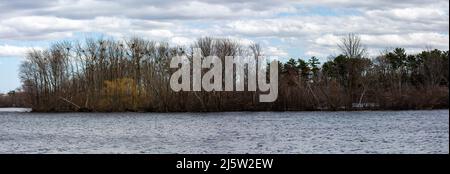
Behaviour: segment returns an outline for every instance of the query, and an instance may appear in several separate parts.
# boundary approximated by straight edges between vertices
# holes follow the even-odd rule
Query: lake
[[[0,153],[152,153],[309,153],[408,153],[449,153],[449,110],[429,110],[427,111],[366,111],[344,112],[235,112],[213,113],[38,113],[0,112]]]

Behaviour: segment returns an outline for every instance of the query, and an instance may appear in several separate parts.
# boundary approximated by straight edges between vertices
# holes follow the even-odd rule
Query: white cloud
[[[408,33],[410,34],[391,35],[393,34],[379,35],[362,35],[361,38],[363,42],[369,45],[377,47],[391,47],[395,46],[406,47],[425,47],[430,46],[434,48],[448,49],[449,37],[446,35],[435,33]]]
[[[449,39],[448,35],[444,34],[434,33],[410,33],[406,34],[393,34],[373,35],[361,34],[361,42],[370,47],[374,47],[378,48],[383,47],[421,47],[430,46],[434,48],[444,49],[448,49],[448,45]],[[328,47],[333,47],[337,45],[340,41],[341,35],[328,34],[323,36],[316,39],[315,44]]]
[[[307,0],[294,0],[306,5],[313,6],[331,6],[337,8],[350,8],[363,10],[374,9],[384,9],[401,8],[405,8],[413,6],[422,6],[432,4],[439,6],[443,6],[448,5],[448,0],[428,0],[425,2],[422,0],[404,0],[400,1],[384,0],[369,1],[349,0],[317,0],[313,1]]]
[[[406,48],[407,51],[411,53],[416,53],[424,50],[430,48],[435,48],[445,50],[449,50],[449,36],[445,34],[433,33],[410,33],[406,34],[395,34],[373,35],[367,35],[365,34],[361,35],[361,41],[368,49],[369,56],[375,56],[380,54],[380,51],[393,48],[398,47]],[[337,45],[340,41],[341,35],[336,35],[328,34],[323,36],[316,39],[314,45],[311,49],[311,51],[306,52],[306,55],[327,56],[327,55],[323,53],[328,53],[328,55],[334,55],[339,54],[339,49],[337,49]]]
[[[263,52],[265,56],[273,56],[284,57],[288,56],[288,53],[285,51],[277,47],[272,46],[268,46],[264,48],[264,52]]]
[[[191,44],[194,42],[194,39],[190,38],[182,37],[172,37],[170,41],[173,44],[183,46]]]
[[[49,16],[21,16],[0,21],[0,38],[7,39],[21,40],[22,39],[55,39],[72,36],[73,32],[82,29],[83,25],[80,21],[68,19]]]
[[[315,44],[317,44],[322,46],[326,46],[330,47],[329,46],[333,47],[337,45],[340,41],[340,36],[338,36],[331,34],[327,34],[325,35],[320,37],[315,40]]]
[[[287,37],[298,36],[303,35],[309,33],[313,33],[321,29],[319,25],[307,21],[303,19],[297,18],[287,18],[285,19],[281,19],[251,20],[246,20],[234,21],[227,24],[228,30],[239,33],[244,35],[257,36],[272,36]]]
[[[10,13],[0,14],[0,39],[10,41],[50,41],[70,38],[74,38],[79,33],[100,33],[118,38],[125,38],[133,36],[139,36],[155,40],[162,40],[181,45],[192,43],[196,38],[204,36],[225,37],[234,39],[239,38],[240,44],[247,45],[254,41],[264,41],[263,45],[272,53],[287,56],[287,50],[301,49],[303,55],[311,55],[324,56],[337,53],[336,46],[340,36],[350,33],[360,33],[364,43],[368,48],[379,49],[383,47],[392,47],[399,46],[414,49],[428,46],[443,49],[448,49],[448,35],[449,21],[448,0],[433,0],[425,2],[418,0],[396,1],[384,0],[374,1],[332,0],[306,1],[289,1],[253,0],[244,2],[238,1],[201,0],[175,1],[151,0],[143,2],[135,0],[117,0],[113,1],[85,0],[74,1],[64,0],[55,2],[43,0],[38,3],[30,2],[0,1],[0,10],[9,9]],[[315,6],[330,10],[330,14],[326,15],[314,13]],[[342,13],[350,10],[350,14]]]
[[[235,40],[237,40],[240,45],[245,46],[249,46],[253,44],[254,43],[256,42],[254,41],[249,39],[243,38],[235,38]]]
[[[24,57],[27,51],[34,49],[38,50],[42,48],[36,47],[24,47],[9,45],[0,45],[0,58],[3,57]]]
[[[135,0],[113,0],[109,1],[99,0],[59,0],[61,1],[35,2],[0,2],[0,10],[11,8],[15,8],[14,13],[8,14],[1,14],[6,16],[17,15],[27,15],[31,13],[39,15],[53,15],[68,18],[75,18],[79,19],[86,18],[90,18],[93,16],[119,16],[138,19],[223,19],[247,17],[251,16],[256,17],[269,17],[281,12],[291,12],[297,10],[289,4],[290,3],[270,0],[252,0],[244,2],[236,1],[200,0],[169,1],[161,0],[149,0],[145,1]]]
[[[393,9],[387,10],[375,10],[369,11],[366,13],[370,16],[387,17],[400,20],[416,21],[417,20],[439,20],[448,18],[448,12],[447,15],[444,9],[443,9],[427,7],[414,7],[410,8]]]
[[[166,39],[172,37],[173,33],[168,28],[173,26],[171,23],[146,20],[129,19],[116,17],[98,17],[91,19],[85,19],[79,20],[55,17],[51,16],[20,16],[0,21],[0,39],[25,40],[43,40],[62,39],[71,37],[78,32],[96,32],[118,37],[136,35],[146,37],[152,39]]]

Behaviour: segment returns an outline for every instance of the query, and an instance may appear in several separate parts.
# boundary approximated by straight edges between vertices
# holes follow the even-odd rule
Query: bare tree
[[[346,56],[349,58],[361,58],[365,56],[366,52],[366,48],[362,45],[360,36],[354,33],[351,33],[346,36],[341,38],[341,41],[338,45],[338,46],[341,50],[344,53],[342,54]]]
[[[292,59],[286,63],[280,62],[279,95],[277,101],[270,103],[257,103],[258,92],[250,91],[229,92],[225,91],[207,92],[203,91],[190,91],[174,92],[170,89],[169,80],[174,69],[169,68],[170,58],[176,55],[185,55],[192,61],[193,57],[192,52],[186,53],[186,49],[163,42],[156,42],[138,38],[123,40],[88,39],[83,42],[58,42],[44,50],[29,50],[20,68],[20,77],[23,83],[22,91],[10,96],[0,96],[0,103],[19,104],[18,100],[26,101],[35,111],[73,111],[82,110],[105,111],[225,111],[248,110],[310,110],[327,108],[334,109],[351,109],[353,102],[366,103],[375,102],[388,109],[423,107],[448,107],[448,51],[430,50],[414,55],[407,55],[403,48],[385,53],[374,61],[364,57],[365,49],[362,45],[360,37],[350,33],[339,46],[345,55],[340,55],[325,63],[320,68],[317,59],[312,59],[309,64],[305,61]],[[206,37],[199,40],[189,48],[199,48],[203,56],[215,55],[224,60],[226,56],[246,55],[254,56],[257,64],[264,48],[256,43],[244,48],[236,40]],[[302,77],[307,76],[309,71],[314,71],[314,82]],[[208,70],[206,68],[199,71],[203,74]],[[244,79],[248,79],[248,73]]]

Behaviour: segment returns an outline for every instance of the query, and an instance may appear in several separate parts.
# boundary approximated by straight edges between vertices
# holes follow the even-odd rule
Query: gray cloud
[[[269,0],[240,2],[238,1],[220,1],[216,0],[208,1],[204,0],[198,1],[174,1],[152,0],[143,1],[133,0],[128,1],[122,0],[111,1],[99,0],[72,0],[50,1],[26,1],[21,0],[17,1],[10,1],[0,2],[0,9],[12,12],[8,14],[1,14],[6,16],[17,15],[50,15],[74,19],[82,19],[91,18],[94,16],[117,16],[142,19],[209,19],[224,19],[236,17],[245,17],[252,16],[257,17],[266,16],[270,16],[287,9],[287,4]]]
[[[413,49],[428,46],[448,49],[448,43],[449,13],[447,0],[432,0],[425,2],[417,0],[396,1],[384,0],[375,1],[329,0],[306,1],[302,0],[281,1],[269,0],[251,0],[243,2],[237,0],[225,1],[219,0],[175,1],[153,0],[117,0],[113,1],[101,0],[43,0],[39,1],[15,0],[15,1],[0,1],[0,45],[2,40],[14,41],[47,40],[61,39],[74,37],[76,33],[92,32],[101,33],[119,38],[134,35],[181,44],[190,42],[197,37],[208,35],[237,38],[260,41],[275,52],[284,53],[286,49],[292,49],[302,46],[306,55],[319,54],[330,54],[335,52],[335,40],[340,36],[350,32],[361,33],[368,47],[379,49],[385,45],[398,45]],[[343,12],[339,15],[314,13],[316,8],[324,8],[337,13]],[[348,10],[355,13],[346,14]],[[270,42],[277,39],[277,43]]]

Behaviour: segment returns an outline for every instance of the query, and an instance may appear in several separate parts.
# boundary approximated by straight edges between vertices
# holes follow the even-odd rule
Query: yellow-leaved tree
[[[108,80],[104,81],[104,87],[102,91],[104,96],[100,104],[102,109],[110,110],[111,111],[115,111],[134,110],[137,105],[137,96],[138,98],[137,88],[136,84],[134,80],[130,78],[120,78],[113,80]]]

